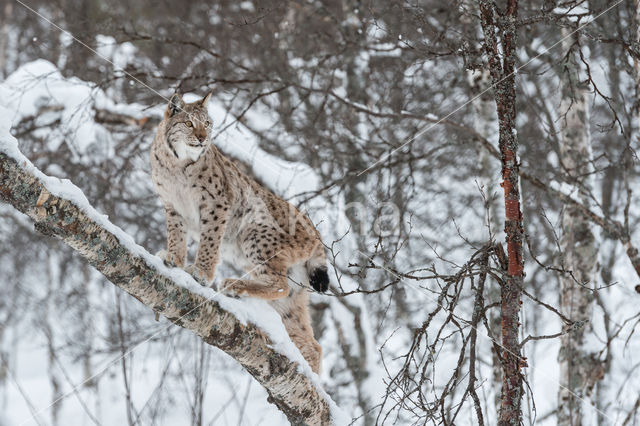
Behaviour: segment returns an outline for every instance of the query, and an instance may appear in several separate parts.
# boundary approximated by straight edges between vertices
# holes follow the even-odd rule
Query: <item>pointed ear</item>
[[[168,113],[169,118],[170,117],[183,110],[185,106],[185,103],[182,98],[180,94],[176,93],[171,98],[169,102],[167,111]]]
[[[206,107],[212,95],[213,91],[212,90],[201,100],[200,105]]]

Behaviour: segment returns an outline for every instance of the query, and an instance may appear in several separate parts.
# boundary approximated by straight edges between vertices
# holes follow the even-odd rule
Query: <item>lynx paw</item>
[[[189,264],[183,269],[187,272],[200,284],[203,286],[208,286],[212,280],[208,280],[206,276],[201,270],[201,269],[194,264]]]
[[[156,256],[163,260],[163,263],[168,267],[173,267],[180,266],[179,261],[178,263],[177,259],[166,250],[161,250],[156,253]]]
[[[171,265],[168,260],[168,251],[163,249],[159,251],[154,255],[160,258],[166,266],[174,266],[176,265]]]
[[[219,292],[225,295],[230,297],[234,297],[238,298],[247,292],[242,288],[241,284],[241,280],[226,278],[222,282],[219,288]]]

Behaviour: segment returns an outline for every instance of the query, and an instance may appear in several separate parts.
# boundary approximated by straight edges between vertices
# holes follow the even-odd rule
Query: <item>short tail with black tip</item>
[[[327,262],[324,247],[320,242],[315,249],[312,257],[305,264],[309,278],[309,283],[314,290],[320,292],[326,292],[329,287],[329,280]]]

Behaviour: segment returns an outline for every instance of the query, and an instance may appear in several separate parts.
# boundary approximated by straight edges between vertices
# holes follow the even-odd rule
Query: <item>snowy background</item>
[[[330,250],[332,290],[328,295],[312,295],[314,330],[324,352],[321,385],[355,424],[477,424],[473,403],[466,392],[470,354],[468,344],[477,268],[447,286],[485,243],[504,241],[500,167],[468,130],[475,130],[497,147],[497,123],[491,91],[480,94],[473,70],[482,64],[479,29],[473,2],[331,2],[230,2],[150,5],[76,0],[60,5],[34,1],[30,8],[8,0],[0,5],[0,142],[15,137],[20,151],[45,175],[69,180],[81,189],[90,205],[152,254],[165,245],[164,213],[150,183],[148,150],[169,96],[179,89],[189,102],[215,90],[208,110],[214,124],[214,144],[260,182],[309,213]],[[0,215],[0,425],[287,425],[287,420],[267,399],[266,391],[229,357],[165,320],[156,321],[153,312],[117,289],[62,243],[35,233],[29,219],[2,203]],[[604,43],[597,40],[630,40],[635,7],[630,0],[597,19],[580,33],[581,77],[589,93],[591,157],[580,160],[590,164],[589,204],[597,214],[623,222],[628,199],[631,242],[639,244],[637,200],[638,69],[623,43]],[[639,424],[640,362],[638,278],[616,237],[593,225],[599,257],[588,285],[593,296],[585,346],[604,370],[582,405],[583,425]],[[577,192],[560,160],[562,59],[561,26],[593,19],[602,6],[597,2],[576,2],[581,6],[555,10],[559,23],[532,22],[521,29],[517,94],[521,169],[575,197]],[[522,181],[526,235],[525,288],[522,310],[522,338],[560,333],[561,319],[543,304],[560,309],[558,272],[565,255],[560,248],[562,204],[556,197]],[[525,424],[557,424],[560,338],[529,341],[522,350],[528,361],[523,411]],[[476,385],[486,424],[494,424],[500,391],[499,366],[490,336],[499,328],[499,285],[489,276],[484,292],[487,326],[478,327]],[[409,372],[424,398],[408,397],[396,374]],[[520,15],[534,17],[544,9],[533,1]],[[219,278],[238,275],[232,264],[218,268]],[[245,300],[246,313],[267,308]],[[408,350],[416,350],[407,370],[402,370]],[[423,340],[415,342],[416,330],[423,328]],[[35,11],[69,32],[62,32]],[[435,124],[441,118],[456,125]]]

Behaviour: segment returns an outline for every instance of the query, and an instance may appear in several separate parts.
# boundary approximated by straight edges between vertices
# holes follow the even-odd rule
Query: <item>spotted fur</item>
[[[227,295],[256,297],[267,300],[278,311],[289,334],[316,373],[320,369],[321,349],[313,335],[308,307],[310,290],[326,291],[328,286],[324,248],[318,233],[310,220],[289,203],[278,197],[241,171],[210,142],[211,122],[206,109],[210,94],[201,100],[187,105],[178,94],[172,97],[152,144],[150,156],[154,186],[165,206],[168,238],[167,250],[160,253],[167,263],[184,268],[203,284],[211,284],[220,258],[232,263],[248,272],[250,279],[224,279],[219,290]],[[187,265],[187,245],[190,238],[199,242],[195,262]]]

